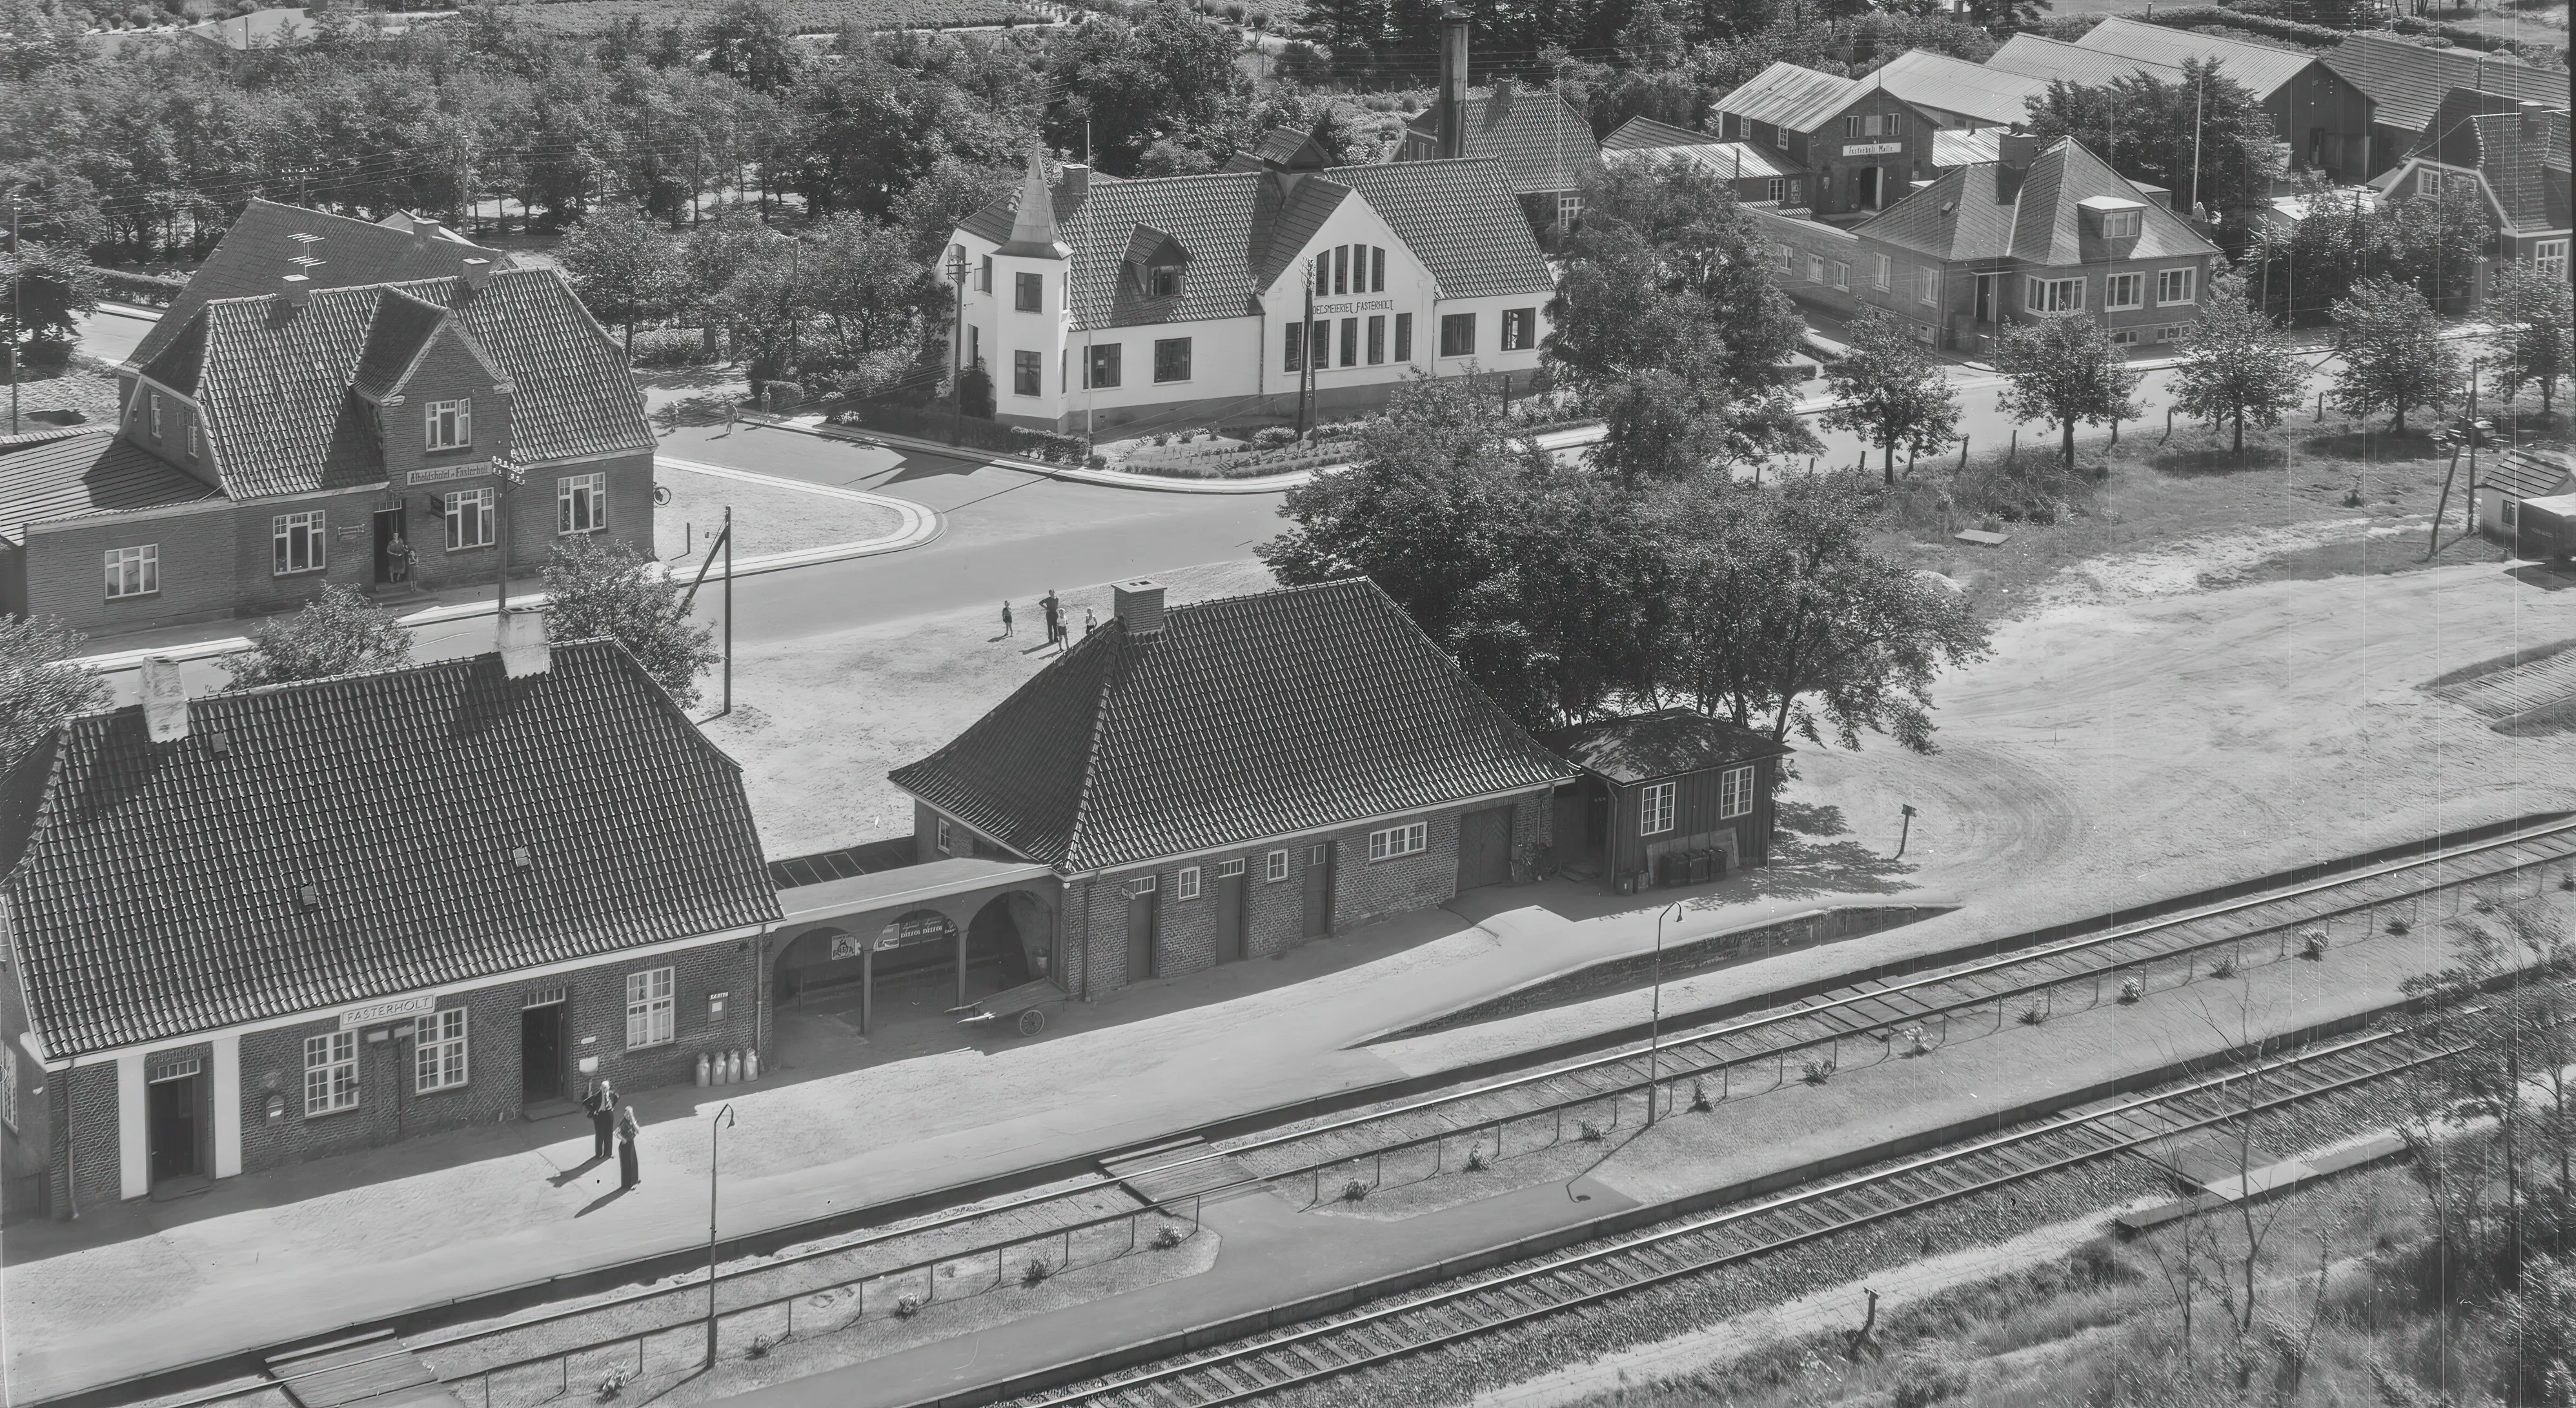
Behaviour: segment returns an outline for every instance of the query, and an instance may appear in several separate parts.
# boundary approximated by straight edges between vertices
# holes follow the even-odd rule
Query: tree
[[[2553,273],[2519,261],[2499,265],[2493,279],[2486,310],[2498,325],[2495,386],[2509,401],[2527,387],[2537,388],[2546,414],[2552,409],[2555,387],[2571,375],[2571,358],[2576,358],[2576,304],[2564,272]]]
[[[0,618],[0,773],[12,768],[52,730],[73,714],[103,706],[110,696],[106,683],[73,661],[85,638],[53,617]]]
[[[1895,485],[1894,451],[1901,443],[1914,453],[1936,453],[1955,441],[1960,407],[1954,392],[1908,324],[1882,309],[1867,308],[1852,323],[1852,338],[1847,355],[1825,369],[1828,387],[1837,402],[1819,421],[1828,430],[1853,430],[1884,451],[1884,482]]]
[[[672,239],[639,207],[594,212],[572,228],[553,252],[591,312],[606,322],[623,325],[626,355],[631,363],[636,322],[662,317],[675,291],[680,271],[680,255]]]
[[[2197,203],[2232,212],[2258,203],[2270,195],[2270,179],[2286,170],[2289,150],[2275,135],[2272,119],[2252,93],[2223,73],[2221,63],[2185,59],[2180,77],[2171,84],[2145,74],[2118,77],[2098,88],[2053,81],[2047,93],[2029,99],[2030,131],[2044,140],[2071,136],[2126,177],[2172,190],[2176,210],[2189,214]]]
[[[2338,329],[2337,353],[2343,363],[2330,393],[2337,407],[2362,418],[2380,410],[2391,413],[2391,433],[2404,434],[2406,413],[2416,407],[2438,412],[2450,404],[2461,386],[2463,371],[2461,354],[2441,336],[2441,326],[2431,306],[2417,290],[2382,276],[2359,283],[2350,299],[2336,302],[2332,318]]]
[[[2306,362],[2270,318],[2250,305],[2242,276],[2227,272],[2212,280],[2200,319],[2188,327],[2180,348],[2176,406],[2187,414],[2207,420],[2234,420],[2233,452],[2241,455],[2247,419],[2268,430],[2299,403],[2310,374]]]
[[[2088,315],[2050,317],[2007,330],[1999,339],[1993,363],[2008,381],[1998,401],[2002,411],[2018,420],[2038,420],[2061,429],[2063,462],[2070,469],[2075,463],[2075,430],[2078,423],[2096,425],[2136,417],[2141,411],[2128,397],[2143,377],[2110,340],[2108,330]]]
[[[707,24],[698,37],[709,68],[761,93],[775,92],[792,85],[802,64],[803,52],[785,16],[775,7],[760,0],[730,0]]]
[[[1329,54],[1334,68],[1344,72],[1357,72],[1372,62],[1386,26],[1386,5],[1383,0],[1316,0],[1305,7],[1302,20],[1293,35],[1318,45]]]
[[[1705,478],[1666,490],[1653,518],[1660,550],[1669,562],[1675,606],[1651,654],[1666,664],[1657,685],[1704,711],[1784,739],[1792,732],[1820,743],[1828,731],[1844,748],[1857,748],[1862,730],[1884,731],[1909,750],[1933,752],[1930,686],[1942,667],[1982,659],[1989,634],[1960,597],[1927,584],[1908,567],[1874,550],[1882,492],[1860,471],[1842,470],[1754,487],[1721,485]]]
[[[1057,43],[1053,76],[1069,95],[1048,112],[1047,140],[1061,150],[1092,152],[1101,171],[1118,176],[1134,175],[1144,152],[1159,140],[1218,126],[1250,97],[1250,81],[1235,65],[1238,50],[1229,30],[1203,22],[1194,12],[1169,1],[1146,6],[1145,17],[1134,22],[1096,17]]]
[[[374,607],[355,590],[336,584],[325,584],[319,596],[290,616],[263,622],[250,633],[251,650],[224,657],[232,691],[408,665],[413,640],[392,612]]]
[[[902,232],[854,213],[841,213],[819,222],[806,236],[799,273],[805,304],[828,322],[843,355],[863,355],[887,348],[915,346],[922,315],[945,306],[949,296],[926,266],[911,256]]]
[[[96,311],[101,293],[100,281],[75,250],[29,240],[16,252],[0,253],[0,332],[23,360],[28,341],[50,341],[68,344],[77,337],[77,318]]]
[[[618,641],[683,708],[694,706],[701,697],[696,678],[721,657],[712,644],[713,626],[693,626],[679,616],[681,587],[628,543],[577,535],[559,540],[542,576],[551,604],[547,624],[549,639],[558,643],[607,637]]]

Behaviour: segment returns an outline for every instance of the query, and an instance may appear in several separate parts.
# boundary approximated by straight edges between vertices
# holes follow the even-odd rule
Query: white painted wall
[[[118,1110],[120,1197],[131,1199],[150,1194],[148,1111],[144,1052],[120,1052],[116,1058]]]
[[[240,1034],[226,1033],[213,1037],[210,1069],[210,1093],[213,1127],[213,1176],[219,1178],[237,1176],[242,1170],[242,1094],[240,1078]]]

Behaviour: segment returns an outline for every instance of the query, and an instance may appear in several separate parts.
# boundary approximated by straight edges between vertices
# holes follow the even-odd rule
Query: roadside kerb
[[[1209,1143],[1530,1068],[1647,1039],[1649,1024],[1641,1022],[1422,1075],[1313,1096],[1003,1173],[721,1239],[717,1254],[726,1261],[765,1256],[813,1240],[902,1222],[932,1212],[1009,1196],[1096,1172],[1102,1162],[1192,1136]],[[265,1358],[383,1328],[406,1337],[690,1273],[701,1273],[707,1261],[704,1241],[613,1264],[578,1269],[417,1307],[403,1314],[357,1321],[282,1342],[72,1391],[28,1408],[100,1408],[196,1390],[261,1374]],[[2549,812],[2497,821],[2004,937],[1983,940],[1945,951],[1831,974],[1689,1012],[1665,1014],[1665,1031],[1769,1008],[1839,987],[2035,946],[2316,879],[2471,844],[2576,817],[2576,812]]]
[[[944,518],[936,512],[909,501],[801,480],[658,456],[657,463],[689,472],[875,504],[897,510],[902,525],[893,533],[874,539],[739,558],[732,564],[732,576],[743,577],[906,550],[933,542],[944,530]],[[210,659],[249,650],[252,643],[246,636],[103,653],[76,659],[72,662],[98,674],[138,669],[148,657],[184,662]],[[487,598],[426,608],[397,618],[400,625],[414,629],[493,614],[496,607]],[[545,606],[551,598],[542,591],[510,596],[510,610],[527,610]],[[721,560],[708,568],[707,581],[721,580],[728,574]],[[652,570],[668,574],[672,568],[656,561]]]

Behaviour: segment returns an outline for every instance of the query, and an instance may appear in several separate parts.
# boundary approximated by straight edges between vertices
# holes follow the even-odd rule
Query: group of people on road
[[[631,1105],[618,1099],[610,1082],[604,1078],[595,1082],[582,1104],[591,1119],[594,1132],[594,1161],[605,1162],[611,1155],[613,1146],[620,1168],[620,1191],[640,1186],[639,1158],[635,1145],[641,1127]]]
[[[1047,645],[1062,646],[1070,642],[1071,631],[1070,624],[1064,607],[1056,593],[1051,588],[1039,603],[1043,617]],[[1004,600],[1001,610],[1002,635],[1007,638],[1014,634],[1014,614],[1010,601]],[[1087,636],[1097,629],[1097,619],[1095,610],[1086,607],[1083,632]]]

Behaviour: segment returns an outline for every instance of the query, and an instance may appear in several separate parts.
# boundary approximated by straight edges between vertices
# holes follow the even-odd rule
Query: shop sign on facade
[[[369,1026],[402,1018],[426,1015],[436,1010],[437,998],[425,995],[391,1000],[345,1011],[339,1017],[339,1026],[344,1030]]]

